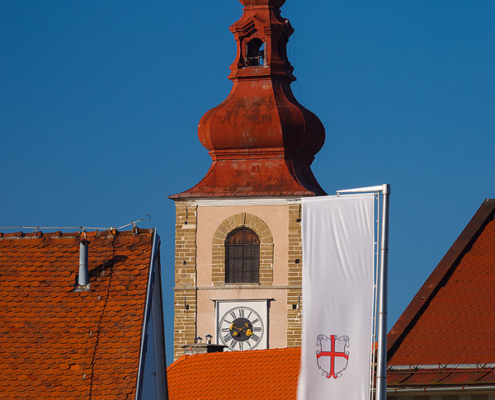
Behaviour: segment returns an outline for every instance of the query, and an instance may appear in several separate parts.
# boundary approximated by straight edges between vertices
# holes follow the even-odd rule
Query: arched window
[[[229,233],[225,242],[225,283],[259,283],[260,249],[260,242],[258,237],[254,231],[248,228],[238,228]]]
[[[246,60],[246,66],[263,66],[265,63],[265,46],[262,40],[258,39],[259,38],[254,38],[247,43]]]

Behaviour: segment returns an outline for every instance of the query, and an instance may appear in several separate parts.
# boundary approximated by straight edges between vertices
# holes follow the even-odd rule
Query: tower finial
[[[286,0],[239,0],[245,7],[252,6],[265,6],[263,5],[275,7],[280,7],[284,4]]]

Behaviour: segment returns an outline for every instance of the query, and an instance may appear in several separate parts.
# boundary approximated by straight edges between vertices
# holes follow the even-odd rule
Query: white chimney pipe
[[[79,265],[78,286],[84,286],[88,285],[89,281],[88,257],[88,246],[90,242],[84,238],[80,243],[80,250]]]

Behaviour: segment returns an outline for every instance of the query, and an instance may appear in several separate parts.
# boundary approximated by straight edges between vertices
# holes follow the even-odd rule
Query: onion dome
[[[212,164],[206,176],[198,184],[187,191],[171,197],[175,198],[265,196],[308,196],[325,194],[313,175],[310,166],[325,140],[324,127],[317,116],[305,108],[295,99],[290,86],[295,79],[292,66],[287,57],[286,46],[293,29],[289,21],[281,16],[280,8],[286,0],[239,0],[245,6],[242,18],[230,27],[237,43],[237,55],[230,69],[229,79],[234,82],[231,92],[224,102],[209,111],[201,118],[198,128],[199,139],[212,158]]]

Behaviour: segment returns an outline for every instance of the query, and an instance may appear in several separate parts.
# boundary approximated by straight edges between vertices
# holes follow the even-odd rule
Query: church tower
[[[244,7],[243,17],[230,27],[237,43],[237,54],[228,78],[234,83],[231,92],[224,102],[208,111],[200,120],[198,128],[199,139],[212,158],[212,165],[204,178],[193,189],[171,196],[176,206],[174,359],[183,354],[182,346],[195,343],[196,337],[212,335],[212,343],[223,344],[230,351],[301,346],[301,300],[302,258],[301,235],[301,197],[325,194],[313,175],[310,166],[325,140],[324,128],[317,116],[300,105],[293,95],[290,84],[295,80],[292,66],[287,57],[286,46],[293,29],[288,20],[282,17],[280,9],[286,0],[240,0]]]

